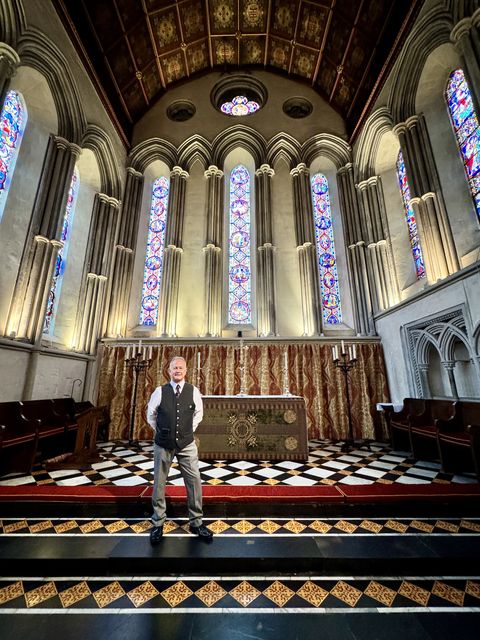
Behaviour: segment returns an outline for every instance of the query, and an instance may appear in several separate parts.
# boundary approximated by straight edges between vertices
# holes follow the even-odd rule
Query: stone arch
[[[266,162],[267,152],[267,145],[265,139],[258,132],[243,125],[236,125],[216,136],[212,144],[213,152],[213,164],[220,168],[223,166],[226,157],[232,150],[239,147],[244,149],[250,153],[254,159],[255,165],[257,168]]]
[[[26,29],[26,18],[22,2],[19,0],[7,0],[0,3],[0,42],[4,42],[14,48],[17,46],[18,39]]]
[[[132,149],[129,156],[127,165],[139,172],[143,174],[148,166],[157,159],[165,162],[170,169],[179,164],[177,148],[171,143],[160,138],[150,138],[140,143]]]
[[[208,140],[199,134],[195,134],[181,144],[178,149],[178,164],[189,171],[195,161],[199,161],[205,169],[211,164],[212,150],[212,145]]]
[[[93,151],[98,162],[101,179],[101,191],[107,195],[119,199],[121,190],[120,179],[112,149],[111,141],[103,129],[93,124],[89,124],[87,128],[82,142],[82,146]]]
[[[393,82],[387,100],[387,106],[392,114],[395,123],[403,122],[409,117],[415,114],[415,99],[420,78],[425,62],[432,51],[439,46],[450,41],[450,36],[453,26],[452,16],[445,7],[437,6],[429,11],[416,23],[403,48],[402,53],[392,74]]]
[[[267,162],[272,168],[280,158],[284,159],[291,170],[301,162],[301,146],[297,140],[288,134],[284,133],[278,133],[267,143]]]
[[[369,116],[359,137],[355,160],[358,172],[357,178],[359,182],[367,179],[375,174],[375,164],[382,137],[385,133],[393,130],[393,120],[390,111],[387,107],[381,107]]]
[[[59,125],[58,134],[69,142],[80,145],[87,125],[79,92],[68,62],[60,50],[51,40],[38,30],[33,27],[21,34],[18,44],[18,53],[22,64],[34,68],[46,77],[53,96],[57,111]]]
[[[321,133],[311,138],[304,143],[301,148],[301,156],[306,165],[310,166],[313,160],[320,155],[323,155],[330,159],[338,170],[352,161],[351,146],[339,137],[325,133]]]

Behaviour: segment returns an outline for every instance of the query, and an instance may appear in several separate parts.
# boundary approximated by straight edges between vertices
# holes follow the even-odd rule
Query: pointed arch
[[[133,148],[129,155],[127,165],[139,172],[143,174],[148,166],[150,164],[156,160],[162,160],[168,167],[172,168],[179,164],[177,148],[171,143],[160,138],[150,138],[140,143]]]
[[[118,200],[121,196],[121,182],[117,167],[118,165],[112,151],[112,143],[109,137],[103,129],[93,124],[89,124],[85,132],[82,142],[82,147],[90,149],[94,154],[98,162],[100,172],[101,186],[102,192]]]
[[[79,91],[67,60],[56,44],[36,28],[30,28],[21,35],[18,44],[18,51],[22,64],[34,68],[46,78],[53,96],[57,112],[59,125],[58,135],[70,142],[80,146],[87,124]]]
[[[181,144],[178,149],[178,164],[183,167],[188,171],[196,161],[200,161],[205,170],[211,164],[212,150],[212,145],[208,140],[199,134],[195,134]]]
[[[247,151],[253,158],[257,168],[266,162],[266,153],[267,145],[264,137],[254,130],[244,125],[239,124],[232,127],[218,135],[214,140],[212,145],[213,151],[213,156],[212,158],[213,164],[219,167],[223,166],[225,159],[231,151],[237,148],[241,148]]]
[[[343,167],[352,161],[351,148],[349,144],[340,138],[331,134],[323,133],[312,137],[302,145],[301,150],[303,161],[309,167],[317,156],[323,155],[331,160],[334,164],[337,170]]]
[[[387,132],[393,131],[393,119],[390,110],[386,107],[381,107],[371,114],[366,121],[364,126],[358,139],[358,144],[355,156],[356,165],[358,169],[358,174],[357,178],[359,182],[367,179],[375,175],[375,165],[382,137]]]

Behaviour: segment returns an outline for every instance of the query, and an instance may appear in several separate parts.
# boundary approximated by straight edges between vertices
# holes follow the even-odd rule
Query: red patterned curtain
[[[288,355],[288,387],[291,394],[305,397],[309,439],[327,438],[335,440],[346,438],[348,431],[348,414],[346,400],[345,376],[333,364],[331,346],[313,342],[284,344],[263,342],[250,344],[245,343],[243,354],[245,392],[249,395],[282,395],[284,388],[285,350]],[[239,344],[163,344],[153,347],[152,363],[148,370],[139,374],[133,438],[151,439],[151,430],[146,422],[147,403],[155,387],[169,380],[168,371],[170,361],[175,354],[184,357],[187,362],[187,380],[197,385],[203,395],[237,395],[241,389],[241,354]],[[355,367],[348,373],[350,402],[355,438],[385,438],[384,424],[375,408],[376,403],[388,401],[389,396],[382,349],[379,343],[356,344],[358,360]],[[132,369],[125,367],[125,346],[112,347],[105,345],[100,370],[98,404],[108,406],[111,418],[110,439],[128,438],[132,410],[133,380]],[[200,370],[196,367],[200,353]]]

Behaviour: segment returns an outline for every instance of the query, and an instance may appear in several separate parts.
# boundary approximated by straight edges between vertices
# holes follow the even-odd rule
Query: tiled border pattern
[[[244,519],[229,518],[214,520],[203,519],[205,523],[215,535],[278,535],[289,536],[310,535],[335,535],[348,534],[352,535],[385,534],[434,534],[438,535],[467,534],[480,534],[480,519],[452,518],[446,519],[424,518],[415,519],[403,518],[363,519],[359,518],[345,519],[328,518],[324,519],[302,518],[291,519],[287,518],[257,518]],[[115,534],[128,535],[146,534],[152,526],[150,520],[104,518],[80,519],[63,518],[41,519],[4,518],[0,522],[0,535],[111,535]],[[184,519],[166,521],[163,534],[181,536],[189,534],[188,520]]]
[[[38,609],[61,610],[78,608],[83,610],[120,609],[201,609],[296,609],[309,610],[317,608],[334,609],[435,608],[478,608],[480,604],[480,578],[428,579],[413,578],[403,579],[380,578],[372,579],[306,578],[297,577],[262,579],[258,578],[186,579],[171,578],[159,579],[86,578],[82,579],[0,579],[0,609],[23,611]]]
[[[443,473],[439,463],[412,460],[406,452],[392,452],[388,446],[382,443],[371,442],[370,449],[361,447],[346,454],[342,453],[340,444],[327,440],[309,442],[309,458],[307,463],[288,461],[200,461],[202,484],[216,486],[329,486],[337,484],[358,485],[387,484],[422,484],[477,483],[474,474],[455,475]],[[101,486],[105,485],[132,486],[148,485],[153,483],[153,444],[149,441],[133,442],[129,447],[122,445],[114,447],[113,443],[99,443],[99,450],[104,459],[85,472],[70,470],[47,471],[40,465],[36,466],[31,475],[14,475],[0,478],[0,486]],[[173,463],[167,484],[173,486],[184,485],[177,464]]]

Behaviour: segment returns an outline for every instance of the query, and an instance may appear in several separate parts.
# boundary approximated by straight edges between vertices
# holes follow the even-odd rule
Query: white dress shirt
[[[162,386],[158,386],[153,392],[148,404],[147,411],[147,420],[152,429],[156,430],[156,423],[157,411],[162,399]],[[203,418],[203,401],[199,389],[194,386],[193,389],[193,400],[195,405],[195,409],[193,417],[193,430],[194,432]],[[180,387],[180,394],[183,390],[185,380],[182,380],[179,384],[172,380],[169,382],[175,394],[177,385],[177,383]]]

